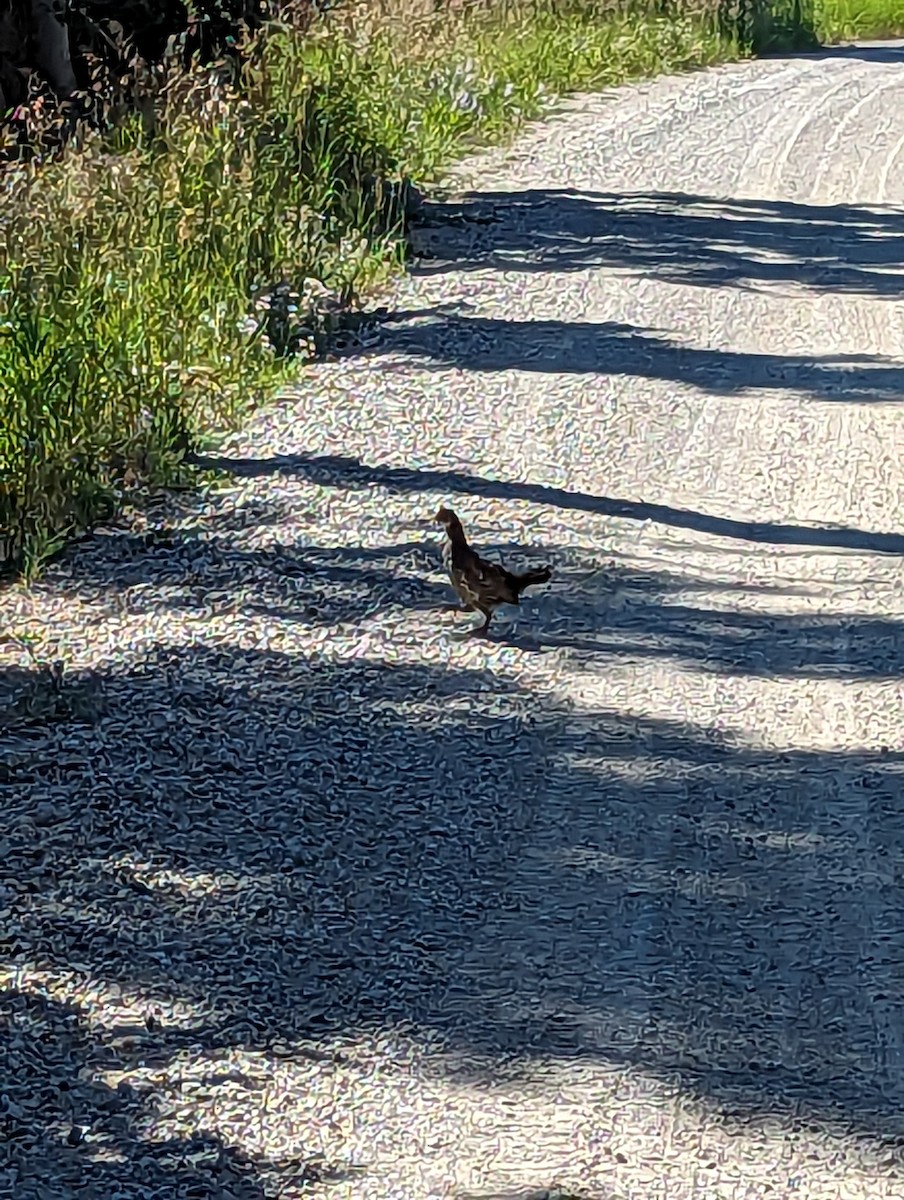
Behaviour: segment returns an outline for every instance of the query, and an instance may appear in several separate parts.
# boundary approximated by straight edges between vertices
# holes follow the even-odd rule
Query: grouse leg
[[[493,614],[493,610],[477,603],[473,608],[478,610],[484,615],[485,619],[484,624],[468,632],[468,636],[486,636],[488,633]]]

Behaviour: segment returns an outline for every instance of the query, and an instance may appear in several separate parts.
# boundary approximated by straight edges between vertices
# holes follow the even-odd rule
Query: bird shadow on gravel
[[[255,1128],[268,1102],[252,1089],[231,1101],[186,1076],[188,1059],[217,1074],[233,1051],[259,1052],[301,1071],[352,1039],[411,1034],[432,1047],[431,1069],[445,1077],[503,1087],[550,1058],[629,1071],[675,1086],[737,1130],[778,1116],[790,1128],[859,1136],[846,1156],[878,1173],[900,1170],[904,1128],[899,1060],[902,879],[904,754],[757,748],[702,725],[557,704],[491,669],[372,659],[333,661],[247,648],[182,646],[154,650],[141,665],[68,678],[62,687],[96,692],[96,711],[48,722],[27,713],[4,733],[1,889],[6,970],[18,970],[0,1035],[0,1059],[9,1069],[33,1047],[26,1080],[49,1101],[24,1107],[24,1135],[0,1147],[0,1169],[26,1171],[16,1195],[66,1196],[73,1162],[81,1162],[90,1195],[110,1195],[97,1147],[109,1135],[119,1179],[151,1178],[159,1196],[182,1195],[172,1147],[202,1134],[241,1144],[235,1129]],[[61,1151],[59,1079],[69,1077],[83,1142]],[[290,1107],[266,1117],[274,1143],[299,1127]],[[106,1009],[128,1003],[133,1013],[126,1038]],[[337,1153],[330,1172],[368,1168]],[[258,1194],[246,1184],[192,1195]],[[101,1070],[128,1082],[124,1090],[98,1081]],[[307,1076],[280,1093],[304,1098]],[[213,1158],[245,1177],[221,1147]],[[252,1168],[263,1180],[269,1164],[252,1156]],[[227,1138],[223,1110],[239,1114]],[[50,1002],[46,978],[67,998]]]
[[[414,275],[493,268],[510,272],[570,272],[605,267],[671,283],[702,286],[793,289],[794,293],[807,292],[876,296],[892,300],[904,298],[904,215],[898,208],[849,205],[813,205],[777,200],[728,198],[678,192],[618,193],[557,189],[468,193],[457,201],[425,201],[421,221],[411,229]]]

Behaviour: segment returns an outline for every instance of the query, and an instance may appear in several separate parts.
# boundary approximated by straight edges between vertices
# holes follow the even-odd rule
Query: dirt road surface
[[[110,529],[82,542],[33,592],[2,597],[3,621],[36,627],[67,673],[37,697],[8,649],[0,899],[5,940],[0,1194],[30,1197],[333,1197],[338,1200],[526,1199],[549,1194],[599,1200],[904,1198],[904,589],[904,305],[904,47],[887,44],[737,65],[572,100],[510,147],[464,163],[450,199],[429,204],[416,233],[417,258],[378,331],[334,362],[307,370],[296,391],[223,448],[228,489],[171,510],[165,534]],[[431,512],[451,503],[480,549],[512,563],[551,563],[556,575],[485,643],[451,638],[473,618],[449,614]]]

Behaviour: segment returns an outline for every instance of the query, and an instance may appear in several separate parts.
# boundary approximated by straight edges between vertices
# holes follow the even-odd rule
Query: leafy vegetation
[[[880,39],[904,36],[904,2],[900,0],[819,0],[818,20],[816,27],[821,43],[825,44],[860,39]]]
[[[118,508],[130,487],[184,482],[183,452],[211,430],[228,426],[275,385],[293,355],[315,352],[334,318],[399,264],[407,180],[432,181],[452,157],[477,140],[495,139],[542,112],[553,94],[708,64],[777,44],[809,44],[815,25],[799,9],[746,0],[733,12],[682,0],[517,0],[442,11],[407,0],[407,8],[345,7],[328,16],[269,25],[248,36],[230,59],[185,70],[180,60],[147,69],[124,106],[99,128],[78,134],[54,161],[23,161],[6,168],[0,224],[0,563],[31,574],[69,535]],[[832,32],[846,27],[839,0],[822,0]]]

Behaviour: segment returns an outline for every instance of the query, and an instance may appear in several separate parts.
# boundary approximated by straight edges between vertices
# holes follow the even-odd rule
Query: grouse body
[[[470,632],[479,636],[487,632],[494,612],[502,604],[518,606],[524,588],[547,582],[552,574],[550,566],[515,574],[497,564],[486,561],[468,544],[461,522],[453,510],[442,506],[436,514],[435,521],[446,529],[446,537],[443,548],[443,562],[454,588],[466,610],[479,611],[484,617],[484,624]]]

